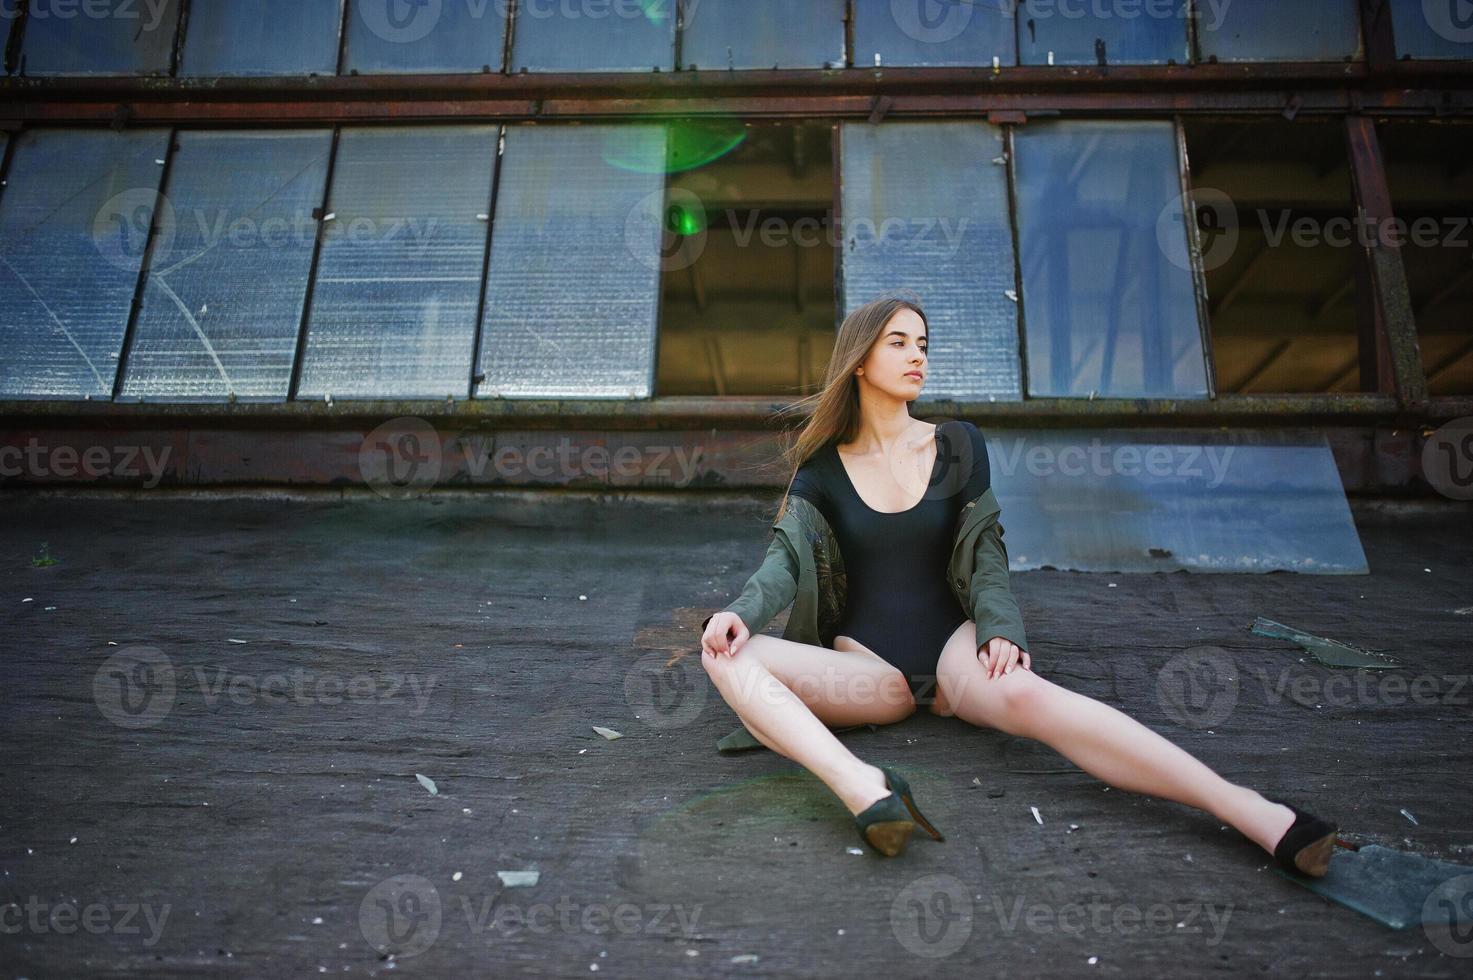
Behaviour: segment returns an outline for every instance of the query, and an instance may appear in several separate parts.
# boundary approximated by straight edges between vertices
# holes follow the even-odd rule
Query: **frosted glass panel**
[[[329,201],[329,213],[313,294],[299,396],[434,398],[464,397],[468,391],[486,236],[498,127],[457,125],[346,129],[341,133]]]
[[[70,0],[32,0],[22,42],[21,65],[27,75],[166,75],[170,72],[172,49],[179,22],[179,0]],[[0,41],[18,12],[17,0],[0,0],[0,13],[6,20],[0,32]]]
[[[286,399],[298,336],[316,229],[311,211],[321,205],[331,142],[331,131],[218,132],[186,131],[179,133],[160,228],[150,259],[150,270],[129,353],[121,396],[198,400],[236,398]]]
[[[263,76],[275,75],[336,74],[344,0],[191,0],[180,75]]]
[[[651,396],[659,290],[666,140],[663,126],[518,126],[508,128],[497,203],[479,366],[486,379],[477,389],[478,396],[643,398]]]
[[[5,191],[0,196],[0,397],[111,398],[125,332],[156,199],[168,134],[164,129],[112,130],[32,129],[18,136]]]
[[[452,0],[435,3],[416,3],[403,0],[350,0],[344,73],[462,73],[501,70],[509,0]]]
[[[1181,0],[1166,3],[1152,2],[1087,3],[1064,0],[1022,0],[1017,10],[1017,40],[1021,65],[1161,64],[1170,60],[1182,65],[1188,63],[1187,3]]]
[[[703,70],[826,67],[841,67],[845,64],[844,0],[698,0],[687,0],[683,40],[684,67]]]
[[[512,59],[512,71],[631,71],[672,70],[674,62],[676,0],[606,0],[590,3],[569,3],[564,0],[528,0],[518,6],[514,33]],[[695,17],[703,13],[697,4]]]
[[[1174,125],[1168,121],[1034,121],[1014,131],[1016,177],[1029,393],[1033,396],[1168,397],[1207,396],[1205,365],[1187,243]]]
[[[1356,55],[1359,44],[1357,0],[1234,0],[1216,7],[1202,2],[1198,30],[1201,60],[1240,61],[1286,60],[1291,61],[1339,61]],[[1465,0],[1448,0],[1445,4],[1461,3]]]
[[[1398,57],[1409,55],[1414,59],[1473,59],[1473,12],[1464,0],[1441,0],[1432,4],[1420,0],[1390,0],[1395,46]]]
[[[1016,65],[1016,34],[1009,7],[1003,2],[973,2],[969,0],[855,0],[854,64],[861,68],[880,66],[990,66],[995,56],[1002,67]]]
[[[921,401],[945,398],[1021,398],[1018,332],[1014,258],[1001,130],[976,121],[961,122],[845,123],[841,131],[843,244],[842,263],[845,313],[887,291],[906,288],[918,294],[931,329],[930,372]]]

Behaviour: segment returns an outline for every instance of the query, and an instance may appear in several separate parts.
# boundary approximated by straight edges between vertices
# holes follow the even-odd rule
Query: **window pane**
[[[6,188],[0,198],[0,352],[0,397],[111,397],[142,255],[155,205],[168,132],[161,129],[125,130],[27,130],[18,136]]]
[[[315,283],[299,395],[303,397],[465,397],[468,387],[485,248],[491,185],[498,131],[495,126],[445,126],[345,129],[341,133],[330,195],[330,212]]]
[[[800,4],[785,0],[700,0],[699,4],[687,2],[683,40],[683,60],[685,68],[707,70],[824,67],[842,67],[845,63],[844,0],[804,0]]]
[[[1033,396],[1172,397],[1207,395],[1205,365],[1187,244],[1178,155],[1173,124],[1168,121],[1033,121],[1015,130],[1017,191],[1029,392]]]
[[[331,141],[331,131],[184,132],[180,133],[170,171],[166,205],[150,257],[150,269],[128,357],[122,396],[187,399],[286,398],[317,227],[311,212],[321,204]]]
[[[1114,8],[1105,4],[1068,3],[1061,0],[1023,0],[1016,12],[1020,63],[1026,65],[1086,65],[1176,62],[1183,65],[1189,60],[1185,2],[1124,4]]]
[[[563,71],[672,70],[674,62],[675,18],[676,0],[614,0],[577,4],[559,0],[524,0],[517,8],[512,57],[513,71]]]
[[[919,296],[934,337],[930,350],[930,372],[922,399],[953,398],[1021,398],[1015,270],[1002,131],[977,121],[964,122],[845,123],[841,133],[843,254],[842,267],[845,313],[892,289],[913,289]]]
[[[969,0],[855,0],[855,67],[896,66],[990,66],[995,56],[1002,68],[1017,64],[1015,22],[999,2],[973,2]]]
[[[344,73],[441,73],[501,71],[508,0],[407,4],[399,0],[351,0]]]
[[[1199,5],[1198,37],[1202,60],[1241,61],[1274,60],[1305,61],[1321,60],[1336,61],[1358,57],[1359,39],[1358,17],[1355,0],[1235,0],[1217,7],[1206,2]]]
[[[237,76],[336,74],[343,0],[191,0],[180,75]]]
[[[663,126],[509,126],[498,189],[479,368],[486,380],[475,389],[478,396],[647,398],[651,395],[659,280],[666,144]]]
[[[1458,0],[1442,0],[1432,3],[1421,0],[1390,0],[1394,36],[1397,54],[1415,59],[1473,59],[1473,16],[1468,15],[1468,6]]]
[[[21,62],[25,75],[168,75],[179,15],[179,0],[155,0],[149,4],[138,0],[92,0],[86,3],[33,2],[23,36]],[[7,0],[0,7],[7,15],[16,10],[15,0]]]

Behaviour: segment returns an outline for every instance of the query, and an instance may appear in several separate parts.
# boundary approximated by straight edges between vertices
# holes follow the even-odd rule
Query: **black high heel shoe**
[[[885,766],[877,766],[885,776],[887,788],[893,791],[855,816],[857,830],[864,841],[885,856],[898,856],[903,850],[917,822],[937,841],[943,841],[944,837],[920,812],[916,806],[908,784],[899,774]]]
[[[1315,877],[1322,877],[1327,873],[1329,860],[1333,852],[1338,828],[1335,824],[1302,810],[1285,801],[1266,797],[1271,802],[1289,807],[1295,815],[1295,820],[1275,847],[1273,858],[1282,869]]]

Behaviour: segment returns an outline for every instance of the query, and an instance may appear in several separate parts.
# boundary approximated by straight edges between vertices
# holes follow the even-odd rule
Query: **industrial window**
[[[974,120],[952,122],[852,123],[841,129],[843,245],[841,262],[845,312],[895,288],[910,289],[919,295],[931,326],[930,373],[922,399],[1019,399],[1021,395],[1015,262],[1008,202],[1006,151],[1002,130]]]
[[[1390,0],[1394,39],[1397,55],[1405,59],[1473,59],[1473,15],[1469,15],[1467,5],[1460,0],[1439,0],[1433,3],[1422,0]]]
[[[1017,217],[1029,396],[1150,397],[1205,397],[1208,392],[1200,320],[1187,246],[1180,161],[1174,124],[1169,121],[1049,121],[1028,123],[1014,130]]]
[[[1274,122],[1188,121],[1185,128],[1207,296],[1218,393],[1360,391],[1357,303],[1370,300],[1358,294],[1356,266],[1359,257],[1352,222],[1355,212],[1342,122]]]
[[[128,352],[121,398],[154,397],[179,400],[287,398],[317,227],[312,213],[322,201],[331,141],[331,131],[182,132],[178,135],[155,237],[149,252],[148,271],[138,317]]]
[[[1168,4],[1111,5],[1061,2],[1054,0],[1020,0],[1016,9],[1019,56],[1023,65],[1083,65],[1187,63],[1189,58],[1186,3],[1179,1]]]
[[[845,63],[845,0],[715,0],[683,0],[682,64],[685,68],[702,70],[843,67]]]
[[[910,66],[991,66],[996,58],[999,67],[1017,64],[1015,20],[1005,2],[937,2],[933,0],[855,0],[854,59],[855,67]]]
[[[494,125],[345,128],[340,134],[311,305],[299,396],[440,398],[467,396],[484,261],[498,130]]]
[[[521,0],[516,9],[513,31],[512,71],[669,71],[674,68],[677,0],[605,0],[601,3],[572,4],[562,0]]]
[[[145,3],[134,0],[93,0],[87,3],[60,3],[52,2],[31,2],[22,39],[21,70],[26,75],[169,75],[172,51],[179,20],[179,0]],[[9,20],[19,13],[15,0],[6,0],[0,7]]]
[[[1466,149],[1473,141],[1473,127],[1455,123],[1391,122],[1378,127],[1396,219],[1385,236],[1400,243],[1430,395],[1473,395],[1473,169]]]
[[[833,135],[831,126],[823,123],[748,124],[708,119],[671,125],[668,195],[652,198],[640,218],[663,234],[658,391],[663,395],[801,395],[817,389],[833,347],[836,325]]]
[[[508,0],[487,0],[476,2],[401,3],[397,0],[350,0],[346,33],[344,73],[454,73],[501,72]]]
[[[1235,0],[1219,5],[1201,2],[1197,6],[1199,51],[1203,61],[1336,61],[1360,58],[1360,36],[1356,0]]]
[[[663,192],[666,139],[664,127],[652,125],[522,125],[507,128],[498,186],[475,393],[482,397],[581,397],[646,398],[651,395],[659,280],[659,226],[646,218],[651,205],[657,211]]]
[[[180,76],[257,76],[323,74],[336,74],[343,0],[191,0],[186,24]]]

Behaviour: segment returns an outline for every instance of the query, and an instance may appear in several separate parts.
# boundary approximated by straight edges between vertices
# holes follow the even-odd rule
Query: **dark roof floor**
[[[411,502],[6,495],[0,534],[0,628],[7,664],[0,716],[6,788],[0,795],[0,906],[0,971],[5,977],[374,974],[394,968],[424,976],[896,975],[1053,976],[1467,976],[1468,962],[1440,954],[1418,926],[1396,932],[1275,876],[1260,849],[1206,815],[1175,803],[1109,790],[1083,772],[1028,773],[1064,762],[1043,746],[922,712],[896,726],[841,736],[863,757],[901,764],[947,842],[916,838],[900,860],[847,853],[858,841],[847,813],[819,781],[769,751],[719,755],[714,742],[736,725],[694,656],[699,620],[734,596],[766,547],[761,508],[725,495],[625,499],[509,493]],[[1445,677],[1468,675],[1473,537],[1468,509],[1449,504],[1418,517],[1357,508],[1372,576],[1021,573],[1013,577],[1041,674],[1117,705],[1233,779],[1340,819],[1346,837],[1473,864],[1473,711]],[[1334,705],[1296,702],[1294,679],[1331,676],[1292,645],[1247,632],[1257,615],[1400,654],[1442,686],[1430,702],[1381,696]],[[1201,643],[1222,647],[1242,670],[1238,707],[1210,732],[1172,723],[1156,694],[1157,671],[1176,654]],[[140,644],[154,649],[155,685],[174,679],[173,700],[130,699],[107,658]],[[908,932],[918,905],[960,924],[936,945]],[[421,954],[385,960],[373,944],[392,926],[403,951],[433,939]],[[674,659],[672,686],[652,689],[642,668]],[[950,875],[966,890],[949,907],[931,875]],[[504,887],[500,870],[540,871],[534,886]],[[1291,681],[1281,694],[1259,681],[1262,670]],[[42,541],[58,565],[32,566]],[[921,956],[964,938],[948,957]]]

